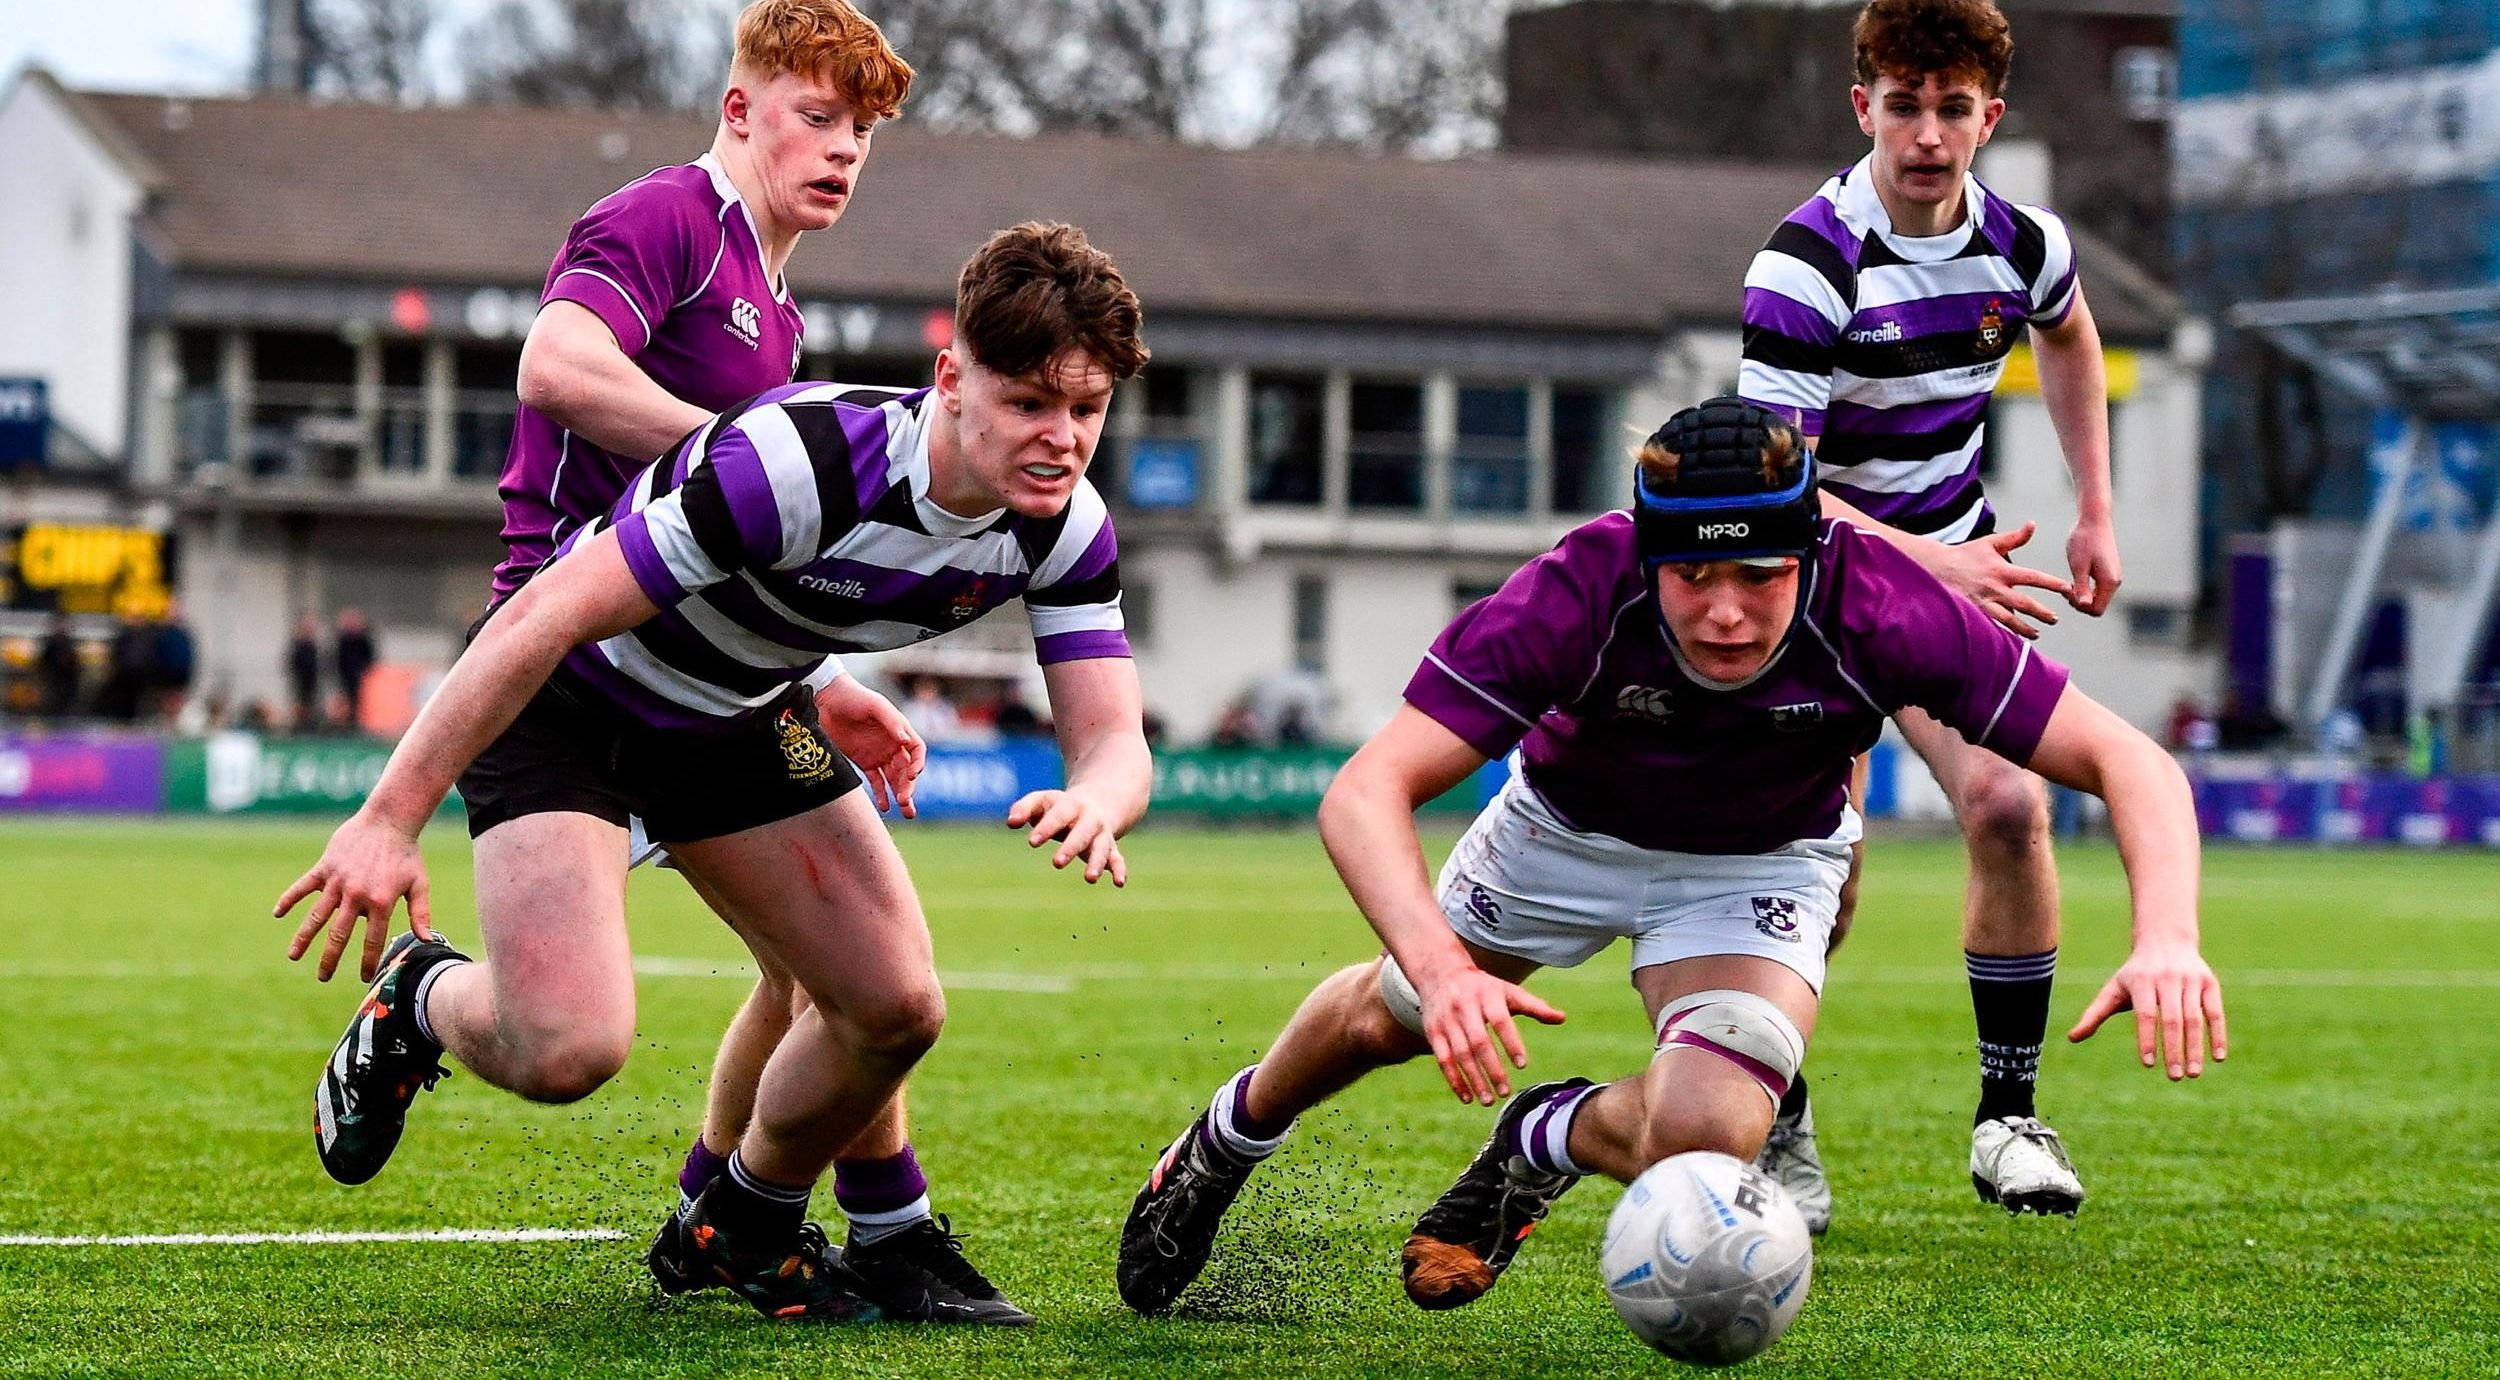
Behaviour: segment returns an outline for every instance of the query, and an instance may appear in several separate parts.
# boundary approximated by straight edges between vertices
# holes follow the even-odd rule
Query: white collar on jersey
[[[966,537],[977,535],[991,527],[1006,510],[1001,508],[976,516],[961,516],[939,505],[929,495],[932,478],[929,448],[932,425],[931,410],[941,406],[933,389],[916,410],[889,403],[886,408],[891,429],[900,444],[895,448],[889,478],[906,486],[918,518],[931,536]]]
[[[1983,224],[1989,195],[1975,174],[1964,173],[1964,216],[1961,224],[1937,236],[1913,237],[1897,234],[1876,190],[1872,152],[1851,168],[1841,179],[1836,204],[1844,223],[1876,231],[1905,262],[1920,263],[1950,259],[1963,250]]]
[[[734,182],[708,150],[693,165],[704,170],[718,195],[727,203],[736,205],[744,219],[759,268],[770,281],[776,303],[786,305],[790,299],[786,276],[773,276],[764,261],[761,236],[750,209],[744,202]]]

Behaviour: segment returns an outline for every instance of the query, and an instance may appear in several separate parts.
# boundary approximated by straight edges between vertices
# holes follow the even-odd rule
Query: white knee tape
[[[1794,1023],[1769,999],[1740,989],[1713,989],[1679,997],[1662,1008],[1657,1034],[1658,1052],[1679,1046],[1703,1049],[1731,1062],[1755,1079],[1776,1106],[1800,1068],[1806,1043]]]
[[[1425,1033],[1419,993],[1404,973],[1393,956],[1384,954],[1381,960],[1378,980],[1380,993],[1393,1017],[1403,1026],[1419,1037]]]

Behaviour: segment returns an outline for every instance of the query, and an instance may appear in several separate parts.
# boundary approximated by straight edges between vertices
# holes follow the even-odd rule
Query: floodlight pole
[[[2346,580],[2303,713],[2303,725],[2314,731],[2339,706],[2355,651],[2379,581],[2396,522],[2403,509],[2412,477],[2430,443],[2429,431],[2419,418],[2407,413],[2395,468],[2382,479]]]

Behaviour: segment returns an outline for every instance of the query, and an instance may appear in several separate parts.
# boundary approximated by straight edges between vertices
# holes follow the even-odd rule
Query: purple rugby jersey
[[[664,391],[714,413],[793,379],[804,325],[786,286],[767,277],[754,224],[729,178],[708,154],[694,163],[659,169],[600,200],[575,223],[548,273],[540,302],[571,301],[591,310],[609,327],[622,351]],[[607,452],[525,405],[518,410],[499,488],[504,505],[507,557],[494,574],[494,598],[504,599],[543,564],[563,536],[608,510],[648,459]]]
[[[612,511],[562,539],[557,558],[613,527],[634,578],[661,612],[634,630],[572,651],[564,670],[648,725],[706,729],[756,712],[831,656],[909,646],[968,624],[1012,600],[1025,604],[1040,664],[1129,655],[1120,606],[1116,535],[1102,498],[1081,479],[1066,510],[1035,520],[1006,510],[967,517],[929,500],[929,392],[822,383],[779,386],[726,413],[630,480]]]
[[[1989,398],[2028,324],[2055,328],[2071,314],[2078,283],[2073,242],[2061,221],[2047,209],[2011,203],[1968,176],[1964,223],[1940,236],[1897,235],[1873,186],[1871,156],[1834,177],[1778,226],[1745,276],[1740,396],[1795,418],[1816,443],[1826,483],[1841,497],[1879,522],[1955,544],[1989,531],[1993,520],[1979,479]]]
[[[1710,688],[1683,671],[1645,585],[1631,517],[1616,511],[1584,524],[1455,619],[1436,640],[1405,691],[1406,700],[1490,758],[1521,744],[1526,782],[1572,827],[1653,849],[1715,855],[1764,853],[1838,829],[1853,759],[1876,741],[1884,719],[1903,707],[1920,707],[2017,765],[2028,763],[2069,675],[1884,542],[1848,524],[1822,522],[1817,548],[1802,566],[1798,618],[1785,645],[1765,670],[1737,688]]]

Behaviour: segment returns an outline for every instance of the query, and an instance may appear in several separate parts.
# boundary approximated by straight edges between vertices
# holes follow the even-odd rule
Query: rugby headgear
[[[1814,546],[1819,511],[1817,466],[1796,425],[1776,413],[1734,397],[1721,396],[1678,412],[1647,439],[1643,452],[1664,451],[1676,457],[1675,478],[1656,487],[1646,465],[1635,469],[1633,512],[1639,550],[1645,565],[1726,560],[1769,560],[1806,554]],[[1765,450],[1783,435],[1799,459],[1794,479],[1784,484],[1765,471]]]

